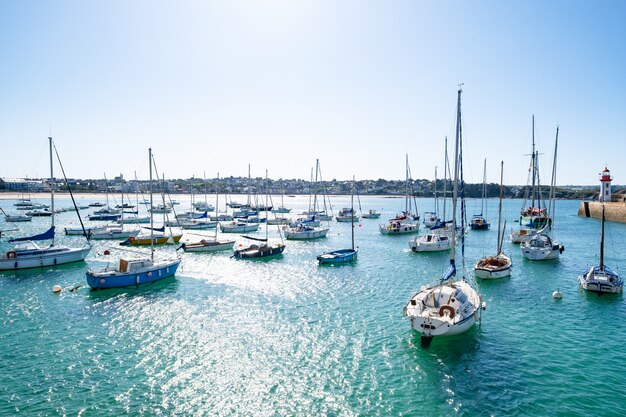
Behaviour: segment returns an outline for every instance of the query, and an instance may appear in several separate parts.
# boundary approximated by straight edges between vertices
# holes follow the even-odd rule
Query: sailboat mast
[[[355,220],[354,215],[355,217],[354,208],[354,203],[355,181],[355,177],[353,174],[353,180],[351,198],[351,215],[353,216],[351,220],[351,248],[353,252],[355,247],[354,242],[354,224]]]
[[[316,159],[315,181],[315,192],[313,200],[313,204],[314,216],[317,209],[317,201],[318,183],[319,163],[319,159]]]
[[[555,204],[556,206],[555,197],[556,180],[557,162],[558,140],[559,130],[559,126],[557,126],[556,133],[554,153],[553,164],[550,193],[550,201],[549,214],[550,218],[551,226],[553,226],[555,214]]]
[[[406,154],[405,157],[405,177],[406,175],[405,184],[405,215],[407,216],[409,215],[409,211],[408,207],[409,203],[409,185],[408,158],[408,154]]]
[[[208,208],[207,193],[207,186],[206,173],[207,172],[203,171],[204,183],[205,199],[205,203],[207,206]]]
[[[104,173],[105,186],[105,190],[106,206],[108,210],[110,208],[109,203],[108,188],[108,181],[106,175],[106,173]]]
[[[443,197],[443,217],[442,219],[445,226],[446,216],[446,211],[447,189],[447,175],[449,166],[448,155],[447,140],[447,136],[445,137],[444,168],[444,174]]]
[[[251,203],[250,184],[251,180],[250,163],[248,166],[248,174],[247,191],[248,191],[247,202],[248,208],[250,207]]]
[[[152,175],[152,152],[150,147],[149,149],[149,182],[150,204],[151,209],[150,212],[150,245],[151,259],[154,260],[154,252],[153,248],[154,238],[154,233],[153,212],[154,208],[153,203]]]
[[[531,203],[531,209],[535,208],[535,193],[536,191],[535,186],[536,180],[537,160],[535,148],[535,124],[534,113],[532,119],[532,149],[531,164],[532,168]],[[532,217],[532,210],[531,212],[531,219]]]
[[[602,207],[602,212],[601,231],[600,252],[600,260],[599,267],[600,271],[604,271],[604,248],[605,226],[605,206],[603,202]]]
[[[266,222],[265,226],[266,236],[265,235],[266,240],[266,244],[268,244],[268,227],[267,223],[268,215],[268,200],[269,202],[268,195],[269,191],[268,190],[268,171],[266,168],[266,175],[265,184],[266,196],[265,213]]]
[[[438,214],[438,205],[437,186],[437,166],[435,166],[435,172],[434,191],[434,206],[435,216],[439,215]]]
[[[485,202],[486,196],[486,157],[484,160],[483,185],[482,195],[481,208],[481,214],[482,216],[484,212],[484,217],[487,217],[486,208],[486,200]]]
[[[454,264],[455,259],[456,239],[456,215],[458,192],[459,164],[459,154],[460,134],[461,112],[461,97],[462,89],[459,87],[458,94],[456,130],[454,165],[453,199],[452,204],[452,222],[451,245],[451,250],[450,263]]]
[[[501,223],[502,200],[503,196],[503,161],[501,161],[501,175],[500,188],[499,203],[498,214],[499,212],[498,221],[498,235],[497,254],[499,255],[502,249],[502,243],[500,239]]]
[[[220,175],[218,171],[217,176],[216,193],[216,198],[215,211],[216,217],[219,216],[219,187]],[[217,231],[218,227],[216,225],[215,230],[215,240],[217,240]]]
[[[48,136],[49,144],[50,173],[50,177],[51,199],[51,227],[55,227],[55,217],[54,194],[54,180],[53,165],[52,142],[52,136]],[[53,238],[52,245],[54,245],[54,236]]]

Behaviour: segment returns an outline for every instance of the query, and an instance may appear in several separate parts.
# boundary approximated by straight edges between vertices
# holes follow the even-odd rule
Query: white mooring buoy
[[[552,297],[555,299],[562,299],[562,294],[558,289],[552,293]]]
[[[57,284],[58,285],[54,285],[52,289],[53,293],[61,293],[62,289],[62,287],[61,286]]]

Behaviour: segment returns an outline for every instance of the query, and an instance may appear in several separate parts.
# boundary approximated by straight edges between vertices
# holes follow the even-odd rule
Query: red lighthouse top
[[[600,174],[600,180],[601,182],[605,182],[612,181],[612,179],[610,175],[610,172],[606,166],[605,168]]]

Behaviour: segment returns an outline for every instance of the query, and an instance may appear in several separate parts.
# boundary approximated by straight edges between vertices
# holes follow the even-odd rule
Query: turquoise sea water
[[[102,264],[106,247],[118,247],[116,242],[98,241],[85,263],[0,274],[0,415],[101,415],[340,416],[445,416],[449,415],[590,416],[621,416],[626,414],[625,302],[622,296],[600,296],[579,291],[576,276],[599,260],[599,220],[577,218],[578,201],[557,202],[556,236],[566,248],[559,261],[533,262],[523,260],[518,246],[505,241],[505,252],[511,255],[515,267],[511,279],[478,283],[488,305],[481,326],[453,338],[436,338],[428,349],[420,347],[419,336],[402,316],[402,306],[420,286],[435,281],[447,267],[448,254],[414,254],[408,249],[408,236],[382,236],[377,226],[402,208],[403,199],[361,197],[363,209],[375,208],[384,212],[380,220],[363,219],[357,229],[358,261],[352,265],[319,267],[314,257],[326,250],[349,247],[350,224],[333,222],[328,238],[309,242],[288,242],[283,256],[274,260],[250,261],[230,259],[230,254],[182,254],[183,262],[176,277],[142,288],[92,292],[85,286],[85,269]],[[488,216],[493,224],[490,231],[471,231],[466,238],[466,258],[468,270],[479,257],[495,252],[497,229],[497,200],[489,200]],[[606,264],[625,274],[626,224],[607,224]],[[504,213],[510,230],[522,204],[520,200],[505,200]],[[22,227],[24,233],[46,230],[50,219],[39,218]],[[308,197],[285,198],[285,205],[299,212],[308,205]],[[58,215],[58,227],[76,223],[74,213]],[[50,290],[55,283],[67,289],[83,283],[77,291],[56,295]],[[334,211],[349,204],[349,197],[333,198]],[[432,200],[419,199],[419,211],[432,210]],[[59,237],[62,244],[83,243],[80,237]],[[479,209],[480,201],[468,201],[469,216]],[[550,294],[559,287],[564,299],[554,300]],[[0,201],[0,207],[11,208],[13,201]],[[61,199],[56,206],[69,206],[69,200]],[[176,196],[184,208],[185,196]],[[269,236],[278,238],[275,226]],[[170,246],[158,251],[174,251]]]

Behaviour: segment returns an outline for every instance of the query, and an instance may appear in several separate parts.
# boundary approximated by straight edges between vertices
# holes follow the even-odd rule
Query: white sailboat
[[[294,222],[284,229],[285,238],[289,240],[309,240],[321,238],[326,236],[330,229],[329,225],[326,227],[321,226],[321,219],[331,220],[332,216],[329,218],[325,216],[327,214],[326,210],[318,210],[318,174],[320,173],[319,166],[319,159],[316,159],[315,182],[311,181],[311,191],[310,200],[312,197],[312,207],[310,204],[307,216],[303,218],[299,218]],[[313,191],[313,184],[315,184],[315,191]]]
[[[500,196],[498,214],[498,234],[497,251],[495,256],[489,256],[481,259],[474,265],[475,276],[482,279],[495,279],[510,276],[512,267],[511,259],[503,253],[502,246],[504,237],[504,233],[501,234],[502,201],[503,187],[503,162],[501,162],[501,171]],[[502,229],[502,230],[506,230],[506,221]]]
[[[603,201],[602,208],[601,235],[600,246],[600,258],[599,265],[594,267],[578,276],[578,281],[582,289],[592,292],[598,293],[615,294],[623,292],[623,280],[618,273],[608,268],[604,263],[605,222],[605,207]]]
[[[268,237],[268,230],[269,228],[266,224],[265,231],[265,239],[247,236],[243,236],[246,238],[254,241],[263,242],[259,244],[254,243],[246,247],[242,247],[235,250],[232,256],[233,257],[241,259],[251,259],[271,257],[282,254],[285,248],[280,228],[277,227],[281,239],[281,243],[270,243]],[[268,175],[266,169],[266,202],[267,200],[267,187]],[[266,203],[265,208],[265,215],[267,216],[269,207]]]
[[[411,211],[410,188],[410,180],[408,158],[408,153],[406,156],[406,165],[405,169],[406,173],[405,188],[405,209],[402,213],[391,219],[389,219],[388,224],[380,224],[379,229],[380,233],[385,235],[394,234],[402,234],[415,233],[419,232],[419,216]]]
[[[539,172],[538,163],[539,153],[535,148],[535,119],[533,114],[532,121],[532,149],[529,170],[529,177],[527,183],[524,200],[520,214],[519,222],[520,226],[519,229],[511,231],[510,238],[512,243],[521,243],[527,241],[537,234],[538,230],[546,226],[551,220],[546,212],[546,208],[542,206],[542,199]],[[530,202],[530,207],[525,206],[528,199]]]
[[[550,206],[548,211],[551,218],[544,227],[526,241],[522,242],[520,246],[521,252],[526,259],[533,260],[544,260],[557,259],[564,250],[564,246],[559,243],[553,236],[555,209],[555,196],[554,196],[556,184],[556,168],[558,144],[558,138],[559,128],[557,125],[555,144],[552,175],[550,191],[550,197],[549,202]]]
[[[0,270],[14,270],[58,265],[81,261],[86,258],[91,249],[90,245],[83,247],[73,247],[59,246],[55,245],[54,187],[53,156],[52,150],[53,146],[52,137],[48,137],[49,142],[50,160],[51,217],[51,227],[45,232],[41,234],[29,237],[17,238],[9,240],[10,243],[15,243],[14,247],[5,254],[0,257]],[[45,247],[35,243],[42,240],[51,240],[50,246]]]
[[[183,243],[180,247],[186,252],[212,252],[224,250],[229,250],[233,248],[235,241],[231,239],[217,239],[217,226],[214,230],[214,236],[210,238],[204,238],[197,242]],[[217,214],[219,211],[219,191],[216,185],[216,195],[215,210]],[[217,177],[218,183],[220,178],[218,172]]]
[[[470,223],[470,228],[473,230],[488,230],[490,227],[490,223],[486,217],[486,207],[487,209],[486,200],[487,195],[486,186],[486,158],[484,161],[483,183],[481,203],[481,210],[480,214],[474,215]]]
[[[462,144],[461,129],[461,88],[458,92],[456,130],[455,162],[454,175],[453,202],[453,214],[452,243],[449,267],[437,284],[423,288],[410,298],[403,311],[403,315],[408,318],[413,329],[422,334],[422,346],[428,346],[434,336],[448,336],[465,332],[480,320],[480,310],[485,307],[478,292],[465,278],[457,279],[456,258],[456,205],[458,196],[459,180],[459,173],[462,181],[462,170],[460,162],[460,157]],[[461,235],[461,244],[464,245],[464,235]]]

